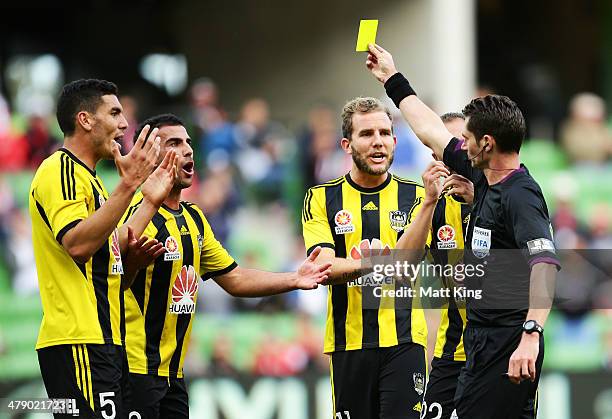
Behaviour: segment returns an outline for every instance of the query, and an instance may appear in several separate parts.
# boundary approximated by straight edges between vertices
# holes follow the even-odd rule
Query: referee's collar
[[[385,181],[381,184],[375,187],[369,188],[358,185],[351,177],[350,172],[345,175],[345,178],[352,187],[360,192],[365,193],[375,193],[379,192],[385,188],[391,182],[393,175],[389,172],[387,172],[387,177]]]

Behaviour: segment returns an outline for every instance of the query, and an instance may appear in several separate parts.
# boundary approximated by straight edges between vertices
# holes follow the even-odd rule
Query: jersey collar
[[[72,153],[68,150],[63,147],[58,150],[65,153],[73,160],[77,163],[82,166],[91,174],[95,177],[96,177],[96,172],[94,169],[93,171],[83,162],[79,159]]]
[[[366,193],[375,193],[379,192],[385,188],[391,182],[393,175],[389,172],[387,172],[387,177],[385,181],[381,184],[377,186],[372,188],[368,188],[361,186],[354,182],[350,176],[350,172],[345,175],[345,178],[350,185],[355,189],[361,192]]]

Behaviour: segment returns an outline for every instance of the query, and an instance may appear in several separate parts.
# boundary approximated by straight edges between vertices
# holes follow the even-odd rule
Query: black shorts
[[[130,373],[129,375],[131,394],[131,403],[129,407],[129,419],[189,418],[189,408],[188,395],[183,378],[170,378],[161,376]]]
[[[125,364],[125,352],[122,346],[110,344],[84,344],[72,345],[68,344],[48,347],[37,350],[42,377],[49,398],[76,399],[76,407],[79,411],[79,417],[88,418],[102,417],[102,413],[108,418],[121,418],[126,417],[123,408],[124,403],[123,399],[125,391],[122,384],[122,375]],[[54,414],[55,418],[75,417],[69,414],[64,415]]]
[[[381,417],[387,419],[396,419],[419,418],[422,405],[422,396],[424,392],[426,379],[426,359],[425,350],[420,344],[408,343],[388,348],[378,348],[336,352],[332,354],[330,362],[332,389],[332,397],[335,419],[368,419]]]
[[[455,398],[455,404],[458,418],[483,419],[502,419],[535,418],[537,413],[537,389],[542,367],[544,354],[544,338],[540,335],[540,345],[538,357],[536,361],[536,381],[524,380],[519,384],[512,384],[504,373],[508,371],[509,358],[518,346],[522,335],[522,327],[471,327],[467,325],[464,334],[464,344],[467,357],[466,365],[462,370],[459,377]]]
[[[457,361],[433,357],[432,368],[429,375],[426,391],[424,397],[422,419],[449,419],[454,409],[454,400],[457,383],[461,368],[465,365],[465,361]]]

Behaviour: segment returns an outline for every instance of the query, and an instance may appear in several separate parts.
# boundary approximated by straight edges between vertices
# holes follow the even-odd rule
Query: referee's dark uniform
[[[548,211],[541,189],[523,164],[495,185],[489,185],[482,171],[472,167],[466,151],[461,150],[461,140],[453,138],[444,150],[443,162],[450,168],[473,182],[475,190],[474,205],[466,239],[466,263],[483,263],[485,274],[482,278],[474,277],[467,282],[468,288],[482,289],[482,299],[467,299],[467,324],[464,335],[464,342],[467,359],[458,381],[455,397],[456,415],[459,419],[492,418],[534,418],[537,410],[537,389],[544,353],[544,339],[540,336],[540,350],[536,363],[537,373],[535,382],[526,380],[517,385],[511,383],[506,375],[510,357],[520,342],[529,305],[530,268],[537,263],[548,263],[560,266],[555,253]]]

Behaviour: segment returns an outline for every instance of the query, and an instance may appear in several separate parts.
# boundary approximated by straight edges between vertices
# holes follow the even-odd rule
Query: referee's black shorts
[[[519,384],[512,384],[506,375],[510,357],[518,346],[523,332],[521,327],[472,327],[468,325],[464,332],[464,344],[467,357],[466,365],[462,370],[459,377],[455,398],[455,405],[458,419],[519,419],[535,418],[537,413],[537,389],[543,362],[544,352],[544,338],[540,335],[540,348],[536,364],[537,373],[535,383],[525,379]]]
[[[124,386],[123,373],[125,366],[125,352],[122,346],[111,344],[68,344],[47,347],[37,350],[39,363],[44,384],[49,398],[68,399],[74,399],[79,413],[78,417],[87,418],[95,418],[102,417],[102,413],[107,417],[120,418],[127,417],[123,409],[125,391]],[[57,418],[75,417],[70,414],[53,414]]]
[[[419,419],[426,379],[426,355],[423,346],[412,343],[405,343],[397,346],[336,352],[332,354],[330,364],[332,387],[332,399],[335,419],[369,419],[381,417],[387,419]]]
[[[457,361],[434,357],[432,361],[432,368],[429,375],[426,391],[424,397],[422,419],[449,419],[454,409],[454,400],[457,383],[461,369],[465,365],[465,361]]]
[[[188,395],[185,383],[183,378],[172,378],[154,375],[150,375],[130,373],[129,377],[131,393],[129,411],[130,419],[162,419],[169,418],[178,419],[189,418],[189,406]]]

